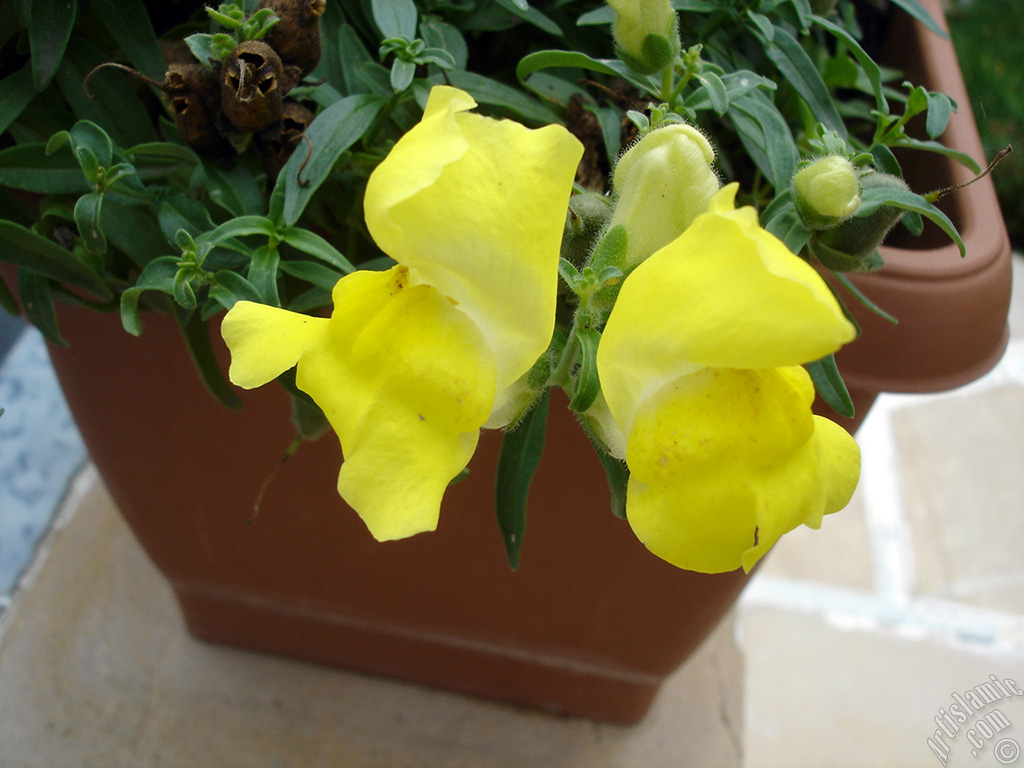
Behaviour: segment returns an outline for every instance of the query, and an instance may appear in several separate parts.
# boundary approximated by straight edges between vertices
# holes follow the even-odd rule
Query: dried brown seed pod
[[[304,138],[306,130],[315,117],[313,111],[298,102],[286,101],[283,106],[282,116],[280,122],[256,136],[256,146],[261,156],[269,180],[273,183],[295,149]]]
[[[268,32],[264,39],[278,54],[284,64],[298,67],[302,76],[309,74],[318,65],[322,48],[320,26],[320,18],[325,11],[326,0],[261,0],[258,9],[268,8],[278,16],[279,20]]]
[[[83,81],[87,97],[92,98],[89,88],[90,79],[101,68],[114,67],[160,90],[165,96],[178,129],[186,143],[198,150],[223,160],[229,159],[234,153],[230,145],[216,128],[217,118],[220,111],[220,93],[217,71],[194,62],[186,64],[176,63],[170,64],[162,83],[147,77],[135,70],[122,64],[110,62],[95,67]]]
[[[286,91],[282,78],[284,74],[282,63],[276,52],[266,42],[250,40],[239,44],[223,62],[220,79],[222,112],[235,130],[245,133],[260,132],[270,127],[280,119],[282,112],[283,96]]]

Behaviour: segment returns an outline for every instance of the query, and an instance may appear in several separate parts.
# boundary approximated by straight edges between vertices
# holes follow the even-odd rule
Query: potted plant
[[[1000,283],[1009,267],[994,200],[982,196],[980,214],[953,187],[966,180],[943,164],[940,178],[903,176],[906,157],[951,158],[980,173],[971,152],[938,144],[954,112],[945,81],[913,85],[875,63],[867,30],[905,12],[937,30],[938,3],[901,0],[872,16],[850,2],[708,0],[584,2],[353,0],[266,0],[212,8],[115,0],[70,6],[39,0],[6,4],[0,53],[4,140],[0,155],[5,305],[19,307],[50,339],[55,368],[93,459],[137,538],[170,582],[194,634],[576,714],[628,722],[642,716],[661,683],[730,607],[756,562],[783,533],[843,507],[857,481],[857,446],[831,419],[811,415],[811,398],[840,421],[892,382],[871,373],[906,368],[919,390],[976,375],[1000,353],[1008,298]],[[915,283],[972,284],[972,358],[937,371],[906,360],[923,337],[947,346],[943,328],[889,339],[886,312],[913,328],[915,315],[950,311],[936,292],[903,310],[904,286],[876,300],[909,271]],[[878,245],[898,219],[912,233],[933,225],[951,244],[940,265]],[[958,229],[996,233],[995,252],[965,249]]]

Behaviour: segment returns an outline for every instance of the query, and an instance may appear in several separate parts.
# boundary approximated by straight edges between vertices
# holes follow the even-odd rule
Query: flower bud
[[[320,59],[322,47],[320,19],[325,10],[326,0],[261,0],[257,9],[270,8],[279,19],[278,23],[271,27],[264,40],[279,56],[283,64],[297,66],[303,75],[309,74],[317,65]]]
[[[836,271],[874,271],[882,266],[881,259],[876,254],[877,249],[891,229],[902,217],[905,210],[891,206],[883,206],[867,216],[855,216],[844,221],[831,229],[813,233],[808,244],[812,254],[825,266]],[[909,189],[903,180],[895,176],[878,172],[872,172],[860,178],[862,190],[879,189],[890,189],[905,190]]]
[[[680,51],[677,18],[669,0],[609,0],[609,4],[616,13],[612,28],[617,53],[622,60],[638,72],[649,74],[661,71],[671,64]]]
[[[833,155],[818,160],[797,172],[793,179],[793,195],[797,210],[806,226],[813,230],[829,229],[855,213],[860,205],[860,187],[856,171],[849,160],[841,156]]]
[[[622,155],[614,169],[613,186],[618,200],[608,228],[623,225],[628,238],[626,271],[678,237],[707,206],[710,199],[719,188],[719,180],[711,168],[716,154],[707,139],[694,127],[683,124],[669,124],[647,134]]]
[[[607,197],[595,192],[586,191],[571,196],[562,241],[561,256],[577,267],[582,267],[586,262],[601,234],[605,229],[611,215],[611,207]]]

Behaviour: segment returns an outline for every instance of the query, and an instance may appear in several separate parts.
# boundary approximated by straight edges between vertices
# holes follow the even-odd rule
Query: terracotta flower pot
[[[740,572],[709,576],[677,570],[646,552],[623,522],[610,515],[602,468],[561,399],[553,399],[546,453],[533,487],[521,568],[510,572],[493,517],[493,481],[500,434],[485,433],[467,480],[448,489],[438,532],[379,545],[334,492],[341,451],[332,435],[304,446],[283,466],[280,461],[292,438],[287,397],[276,386],[245,393],[242,412],[225,410],[202,389],[170,319],[150,316],[140,340],[124,335],[117,318],[64,307],[60,325],[72,347],[52,350],[52,360],[89,451],[115,500],[142,545],[173,586],[190,631],[201,637],[600,719],[631,723],[643,716],[662,681],[693,651],[735,601],[747,578]],[[898,328],[864,317],[865,337],[842,355],[842,366],[863,407],[881,390],[931,390],[963,383],[994,363],[1003,348],[1008,297],[1009,250],[990,183],[985,180],[951,198],[952,213],[969,244],[966,261],[944,243],[927,250],[887,250],[887,270],[858,281],[871,296],[902,320]],[[925,83],[952,94],[960,106],[949,137],[979,158],[980,148],[957,71]],[[926,64],[956,61],[948,44],[926,35],[919,43]],[[965,177],[952,164],[943,166],[936,186]],[[259,515],[252,523],[254,502],[262,495]],[[938,16],[938,0],[926,3]]]

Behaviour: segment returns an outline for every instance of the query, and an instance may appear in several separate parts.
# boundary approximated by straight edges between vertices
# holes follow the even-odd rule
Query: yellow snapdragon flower
[[[643,262],[627,278],[604,330],[596,357],[603,395],[588,415],[609,448],[627,463],[631,473],[627,493],[627,518],[636,535],[653,553],[679,567],[709,573],[750,568],[785,533],[802,523],[817,528],[823,516],[847,505],[859,475],[859,449],[853,440],[839,425],[811,413],[814,389],[802,364],[819,359],[855,338],[855,330],[818,274],[759,225],[753,208],[733,209],[737,185],[732,183],[715,194],[708,207],[681,236]]]
[[[549,346],[554,327],[559,249],[570,192],[583,146],[560,125],[531,130],[509,120],[494,120],[468,112],[477,105],[464,91],[440,85],[432,90],[421,122],[402,137],[369,179],[365,196],[365,219],[374,241],[399,264],[387,272],[357,272],[340,279],[333,291],[334,310],[330,318],[315,318],[250,302],[238,302],[226,316],[221,330],[232,354],[230,380],[245,389],[263,385],[297,364],[296,383],[320,405],[340,440],[345,459],[339,474],[338,493],[356,510],[377,540],[401,538],[436,528],[443,492],[474,454],[481,426],[502,427],[515,411],[517,383]]]

